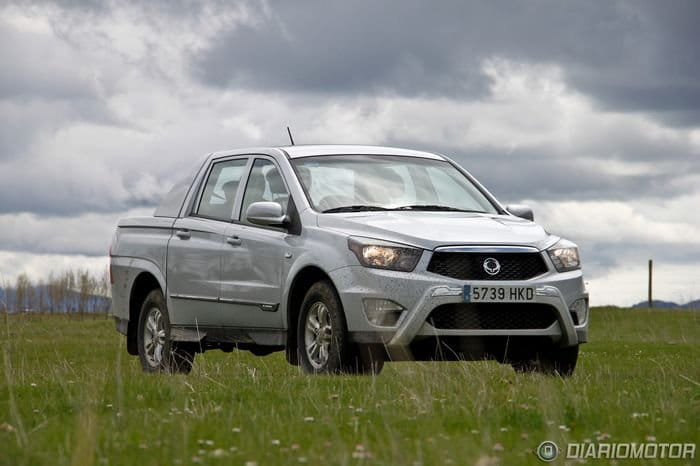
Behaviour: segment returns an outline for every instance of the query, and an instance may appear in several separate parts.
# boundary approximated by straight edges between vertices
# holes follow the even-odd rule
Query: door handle
[[[226,238],[226,242],[231,245],[234,246],[238,246],[242,244],[242,240],[237,236],[230,236]]]
[[[177,230],[175,234],[178,238],[185,240],[190,239],[191,235],[190,231],[188,230]]]

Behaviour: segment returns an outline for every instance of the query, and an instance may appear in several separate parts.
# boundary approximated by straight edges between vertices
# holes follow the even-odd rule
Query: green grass
[[[541,464],[532,451],[542,440],[577,441],[645,442],[652,435],[658,442],[700,442],[700,312],[596,309],[592,313],[591,342],[583,346],[576,374],[571,379],[517,374],[509,367],[490,362],[456,363],[389,363],[379,377],[309,376],[288,365],[281,354],[257,358],[246,352],[225,353],[214,351],[198,356],[191,376],[148,375],[141,372],[137,359],[126,355],[124,338],[117,335],[111,320],[72,319],[61,316],[12,316],[1,319],[0,404],[0,464],[100,465],[247,464],[421,464]]]

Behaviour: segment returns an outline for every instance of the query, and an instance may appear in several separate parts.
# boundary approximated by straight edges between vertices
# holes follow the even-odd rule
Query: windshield
[[[371,210],[390,210],[463,211],[496,214],[498,210],[469,179],[447,161],[412,157],[373,155],[356,155],[352,156],[319,156],[294,159],[293,163],[311,203],[316,210],[326,213]]]

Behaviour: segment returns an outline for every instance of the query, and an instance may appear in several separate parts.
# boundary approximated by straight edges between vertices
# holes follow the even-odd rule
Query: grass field
[[[281,353],[257,358],[246,352],[199,354],[191,376],[146,375],[141,372],[136,358],[128,356],[111,320],[71,319],[64,316],[10,316],[0,320],[2,353],[0,385],[0,464],[90,465],[265,464],[481,464],[542,464],[532,452],[542,440],[551,439],[559,443],[604,440],[612,442],[700,442],[700,312],[594,309],[592,313],[591,342],[583,346],[577,371],[571,379],[516,374],[510,367],[490,362],[458,363],[390,363],[378,377],[307,376],[286,363]]]

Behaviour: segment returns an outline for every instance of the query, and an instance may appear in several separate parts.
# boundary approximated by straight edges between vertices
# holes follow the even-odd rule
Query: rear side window
[[[247,159],[237,159],[215,163],[212,168],[203,191],[196,214],[202,216],[219,220],[230,221],[232,217],[233,209],[240,182],[246,167]]]

